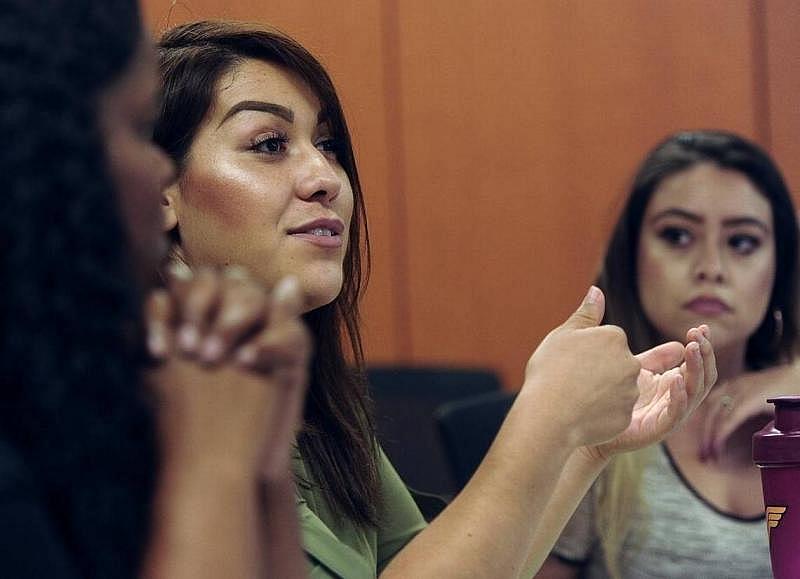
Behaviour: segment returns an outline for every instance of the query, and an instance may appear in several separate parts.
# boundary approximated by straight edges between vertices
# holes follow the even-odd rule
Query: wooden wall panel
[[[339,86],[355,139],[370,215],[375,270],[364,313],[369,360],[484,365],[499,368],[509,388],[518,387],[526,358],[545,333],[569,314],[592,279],[627,181],[644,153],[666,134],[682,128],[717,127],[741,132],[773,150],[794,187],[800,187],[800,112],[796,95],[800,94],[800,14],[796,0],[728,0],[724,2],[615,0],[512,0],[499,4],[485,0],[345,0],[324,4],[313,0],[185,0],[177,2],[169,23],[212,17],[261,20],[283,28],[321,57]],[[143,0],[147,21],[162,29],[171,0]]]
[[[397,1],[400,31],[403,138],[406,166],[403,195],[408,204],[408,229],[410,325],[413,359],[497,365],[511,388],[518,386],[528,354],[549,328],[559,323],[579,301],[592,278],[624,183],[645,151],[666,133],[685,127],[726,127],[755,137],[750,3],[742,0],[719,3],[615,1],[511,1],[499,5],[478,0],[426,1]]]
[[[795,0],[772,0],[760,2],[756,1],[763,9],[767,65],[764,77],[767,86],[759,85],[758,90],[767,92],[768,122],[770,129],[770,144],[772,152],[780,164],[794,195],[796,203],[800,202],[800,4]]]
[[[383,63],[383,18],[379,4],[366,0],[339,0],[333,3],[316,2],[312,0],[231,1],[223,0],[142,0],[144,17],[156,35],[167,27],[191,20],[215,18],[262,22],[278,27],[299,40],[323,62],[334,80],[343,103],[355,144],[361,178],[367,201],[373,246],[373,271],[363,310],[365,320],[364,335],[369,357],[375,361],[392,360],[397,357],[399,325],[396,321],[393,239],[399,236],[392,228],[394,224],[390,197],[386,194],[392,161],[391,140],[387,127],[388,108],[384,98],[387,80]]]

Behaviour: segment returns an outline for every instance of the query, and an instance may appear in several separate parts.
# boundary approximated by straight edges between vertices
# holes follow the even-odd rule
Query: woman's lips
[[[326,232],[320,232],[317,230],[311,231],[313,232],[292,233],[291,236],[324,248],[338,248],[342,246],[342,237],[337,234],[332,234],[329,230]]]
[[[696,314],[704,316],[719,316],[731,312],[732,310],[728,304],[718,298],[708,297],[699,297],[687,302],[684,306],[684,308]]]
[[[291,236],[324,248],[338,248],[342,246],[343,242],[341,233],[343,232],[344,225],[341,221],[333,219],[318,219],[293,229],[288,232]]]

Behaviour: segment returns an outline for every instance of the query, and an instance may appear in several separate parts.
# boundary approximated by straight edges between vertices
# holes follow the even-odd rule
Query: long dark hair
[[[766,153],[756,145],[732,133],[706,130],[678,133],[661,142],[646,157],[635,176],[628,199],[611,237],[598,281],[607,298],[606,321],[625,328],[632,347],[637,351],[648,349],[663,340],[644,313],[639,297],[636,266],[641,225],[645,211],[652,195],[662,181],[699,163],[712,163],[721,168],[737,171],[749,179],[755,187],[769,202],[773,217],[776,252],[776,272],[767,314],[747,343],[746,362],[750,369],[756,370],[784,362],[791,358],[796,346],[798,328],[797,305],[798,277],[798,223],[791,196],[778,168]]]
[[[335,301],[306,314],[306,320],[314,335],[316,348],[305,415],[305,424],[298,441],[300,452],[314,480],[336,512],[362,525],[376,524],[379,499],[376,444],[370,406],[363,377],[363,355],[359,330],[358,300],[368,273],[369,253],[365,209],[351,141],[343,111],[331,79],[317,59],[298,43],[284,34],[271,28],[243,24],[205,21],[179,26],[164,34],[159,43],[163,91],[162,111],[156,125],[155,139],[170,155],[181,172],[196,134],[215,99],[219,78],[248,58],[279,65],[302,79],[318,97],[333,134],[342,144],[337,156],[348,177],[354,194],[354,210],[344,264],[344,285]],[[355,370],[348,369],[348,355]],[[179,228],[174,234],[176,243],[179,239]]]
[[[141,24],[135,0],[0,0],[0,131],[8,144],[0,149],[2,196],[0,222],[0,440],[20,458],[36,484],[52,524],[81,577],[137,577],[148,531],[156,459],[152,411],[142,395],[138,364],[131,337],[137,326],[140,302],[126,249],[126,235],[106,168],[106,154],[96,115],[98,98],[125,69],[141,40]]]

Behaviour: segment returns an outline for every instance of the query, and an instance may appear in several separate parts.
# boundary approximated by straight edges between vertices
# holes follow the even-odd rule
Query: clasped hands
[[[291,445],[300,423],[312,340],[301,318],[302,299],[296,278],[283,278],[270,293],[252,280],[242,268],[235,267],[222,270],[202,268],[193,273],[184,267],[176,266],[167,274],[165,287],[153,291],[146,301],[145,314],[148,351],[158,362],[147,377],[157,399],[162,451],[168,460],[175,460],[194,468],[228,469],[234,476],[250,476],[257,471],[267,480],[285,475],[288,468]]]

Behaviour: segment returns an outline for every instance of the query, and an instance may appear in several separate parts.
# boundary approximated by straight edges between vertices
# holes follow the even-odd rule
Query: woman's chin
[[[301,283],[303,287],[304,299],[304,313],[306,313],[332,303],[338,296],[341,293],[342,283],[341,279],[324,281],[319,279],[314,279],[310,280],[302,280]]]

